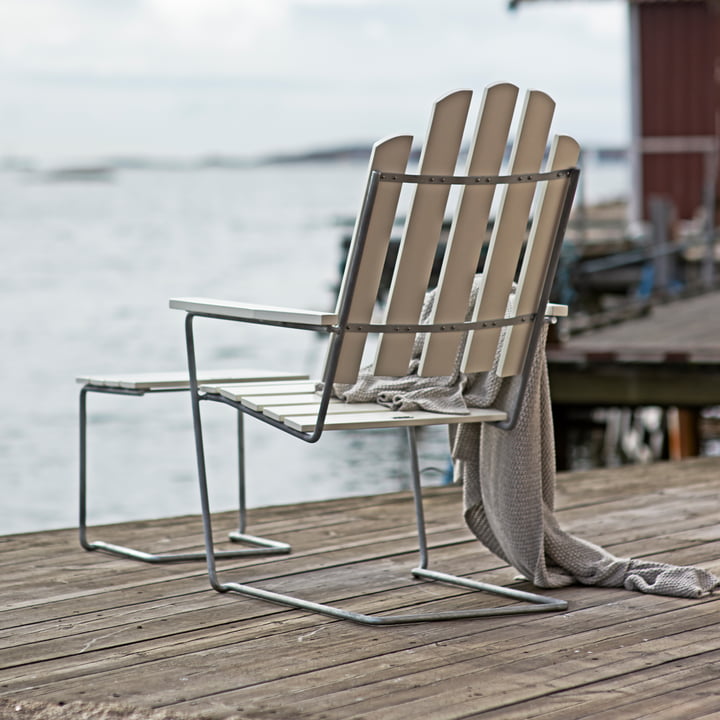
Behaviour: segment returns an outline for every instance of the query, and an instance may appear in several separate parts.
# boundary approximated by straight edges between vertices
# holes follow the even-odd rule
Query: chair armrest
[[[559,317],[568,317],[568,306],[566,305],[554,303],[548,303],[546,307],[546,316]]]
[[[285,323],[318,326],[330,326],[337,323],[337,314],[318,311],[252,304],[206,298],[172,298],[169,302],[170,308],[205,315],[224,318],[262,322]]]

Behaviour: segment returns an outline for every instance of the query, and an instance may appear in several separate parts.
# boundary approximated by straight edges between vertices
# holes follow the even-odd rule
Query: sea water
[[[253,169],[122,169],[103,179],[59,182],[37,172],[0,171],[0,302],[3,309],[0,338],[3,387],[0,417],[0,534],[73,526],[77,521],[78,434],[78,376],[186,369],[183,313],[168,309],[169,297],[201,296],[333,311],[345,225],[338,221],[353,217],[363,191],[365,170],[363,163],[267,166]],[[141,398],[90,393],[88,397],[89,516],[92,523],[196,513],[198,509],[193,439],[188,393],[150,394]],[[404,434],[398,431],[327,433],[315,447],[251,420],[246,421],[248,505],[258,506],[396,490],[408,487]],[[318,334],[199,319],[196,323],[199,365],[209,368],[268,368],[316,373],[322,364],[324,343]],[[203,404],[212,508],[229,509],[236,505],[237,460],[234,411],[223,405]],[[625,166],[606,165],[587,169],[583,198],[588,202],[623,196],[628,188]],[[448,467],[446,433],[442,427],[421,430],[421,460],[424,482],[441,483]]]

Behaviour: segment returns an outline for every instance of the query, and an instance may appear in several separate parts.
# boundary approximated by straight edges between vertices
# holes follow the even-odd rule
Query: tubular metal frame
[[[350,306],[379,182],[440,183],[468,185],[479,183],[506,184],[561,179],[567,179],[565,195],[539,300],[535,313],[509,320],[501,318],[482,323],[489,328],[531,321],[532,328],[522,372],[521,388],[506,420],[492,423],[501,429],[509,430],[515,427],[524,397],[532,361],[545,319],[544,310],[548,301],[579,176],[577,167],[553,172],[506,176],[443,176],[386,174],[371,171],[358,224],[358,233],[348,264],[348,275],[339,304],[338,323],[328,328],[289,322],[272,322],[263,324],[326,332],[332,334],[315,429],[309,433],[295,430],[271,418],[217,394],[199,393],[193,326],[194,317],[220,318],[241,322],[245,320],[192,311],[187,311],[185,327],[190,390],[208,574],[211,587],[220,593],[231,592],[366,625],[389,625],[566,610],[568,604],[564,600],[481,582],[428,569],[429,557],[425,528],[415,428],[406,425],[420,559],[419,565],[411,573],[416,578],[436,581],[517,600],[524,604],[455,611],[392,615],[363,614],[235,582],[220,582],[217,570],[208,493],[200,404],[204,400],[225,403],[235,408],[239,415],[247,414],[309,443],[316,443],[322,435],[344,333],[381,329],[386,332],[417,332],[416,326],[400,325],[369,326],[348,324]],[[479,328],[480,324],[468,322],[431,328],[438,333]]]
[[[160,388],[137,390],[125,388],[100,386],[87,383],[81,388],[80,395],[79,426],[79,540],[82,547],[89,551],[97,550],[147,563],[156,564],[190,561],[202,561],[206,559],[206,551],[182,553],[151,553],[138,549],[101,540],[90,541],[88,537],[87,516],[87,393],[91,392],[140,397],[148,393],[187,392],[187,388]],[[252,535],[246,533],[246,510],[243,418],[239,413],[237,430],[238,448],[238,529],[229,533],[230,540],[252,546],[236,550],[216,551],[217,557],[242,557],[250,555],[288,554],[292,548],[286,543]]]
[[[217,554],[213,552],[212,523],[208,503],[207,484],[201,480],[201,498],[205,537],[208,549],[207,558],[209,580],[212,588],[221,593],[232,592],[301,610],[306,610],[339,619],[349,620],[360,624],[380,626],[436,621],[442,621],[565,610],[569,606],[566,601],[519,590],[477,581],[428,569],[429,556],[425,528],[416,440],[414,427],[406,427],[411,461],[411,472],[420,556],[419,566],[412,570],[412,575],[419,579],[438,581],[458,587],[494,594],[525,603],[496,607],[486,607],[464,610],[409,614],[377,615],[360,613],[344,609],[337,606],[313,602],[297,597],[265,590],[254,586],[233,582],[220,582],[215,561]]]

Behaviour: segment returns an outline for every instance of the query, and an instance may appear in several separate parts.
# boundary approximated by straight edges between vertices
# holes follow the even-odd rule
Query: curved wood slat
[[[377,297],[383,267],[397,210],[402,185],[394,183],[381,183],[378,190],[370,222],[349,315],[349,322],[362,324],[370,321]],[[370,160],[368,173],[376,170],[391,173],[402,173],[406,170],[413,138],[407,135],[393,137],[374,144]],[[367,335],[363,333],[349,333],[344,338],[335,379],[339,383],[354,383],[361,364]],[[346,293],[347,271],[346,267],[338,302],[338,313]],[[351,258],[356,242],[360,217],[358,217],[353,234],[353,239],[347,258]]]
[[[478,320],[494,319],[505,315],[507,302],[525,235],[535,189],[535,182],[504,186],[501,200],[484,268],[473,319]],[[527,93],[521,117],[519,133],[513,147],[510,163],[510,174],[534,173],[539,170],[546,146],[555,104],[550,96],[538,91],[531,91]],[[500,334],[500,329],[475,331],[469,334],[461,367],[466,372],[478,372],[491,370]]]
[[[461,191],[457,209],[450,232],[430,323],[451,323],[465,321],[472,286],[483,246],[490,210],[496,186],[464,186]],[[509,83],[500,83],[487,88],[483,97],[475,133],[466,168],[466,175],[495,175],[499,173],[507,142],[519,88]],[[442,333],[427,336],[420,363],[419,376],[442,376],[451,374],[463,333]]]
[[[416,323],[419,318],[442,226],[450,185],[418,185],[416,189],[406,223],[389,295],[386,323]],[[423,174],[449,175],[454,173],[472,95],[472,91],[457,91],[442,98],[435,104],[428,134],[422,153],[419,172]],[[386,335],[380,336],[374,367],[375,375],[402,376],[407,373],[414,340],[414,335]]]
[[[515,312],[519,314],[531,313],[537,311],[552,249],[552,243],[558,226],[568,180],[545,182],[540,189],[538,207],[530,233],[516,292]],[[518,326],[508,328],[504,337],[497,374],[502,377],[514,375],[521,371],[530,336],[531,325],[522,327]],[[578,143],[570,136],[559,136],[554,139],[548,160],[548,170],[558,170],[576,166],[580,151]]]

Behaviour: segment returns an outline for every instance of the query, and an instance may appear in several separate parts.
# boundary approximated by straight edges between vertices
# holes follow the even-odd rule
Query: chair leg
[[[88,540],[87,515],[87,395],[89,391],[141,396],[145,392],[111,388],[101,390],[85,385],[80,392],[79,423],[79,538],[81,546],[88,551],[97,550],[147,563],[156,564],[191,561],[206,561],[206,551],[179,553],[151,553],[127,546],[99,540],[92,541]],[[253,547],[234,550],[217,552],[218,557],[239,557],[258,554],[274,554],[290,552],[290,546],[284,543],[244,534],[244,524],[239,533],[231,533],[232,540],[252,545]],[[244,492],[244,471],[239,474],[240,498],[243,505],[241,511],[241,522],[245,523]]]
[[[232,542],[243,543],[258,547],[251,551],[255,554],[286,554],[291,552],[291,546],[283,542],[248,534],[246,530],[247,523],[246,486],[244,428],[244,414],[237,410],[238,489],[238,529],[229,533],[229,538]],[[250,548],[243,553],[249,554]]]
[[[413,494],[415,507],[420,563],[412,572],[415,577],[443,582],[457,586],[494,594],[528,603],[530,605],[503,606],[496,608],[483,608],[483,615],[500,615],[563,610],[568,606],[566,601],[536,594],[486,583],[428,569],[429,558],[425,527],[415,427],[406,427],[409,448]]]
[[[485,607],[465,610],[410,614],[384,615],[363,614],[330,605],[313,602],[297,597],[265,590],[249,585],[233,582],[220,582],[217,574],[213,549],[212,532],[203,459],[202,436],[198,436],[197,445],[208,567],[211,586],[219,592],[231,592],[289,607],[313,612],[334,618],[347,620],[362,624],[379,626],[436,621],[441,621],[565,610],[568,602],[561,600],[497,586],[427,569],[428,553],[423,513],[415,428],[407,428],[420,555],[420,566],[412,571],[413,576],[424,579],[438,581],[469,589],[497,594],[524,602],[526,604],[489,608]]]

